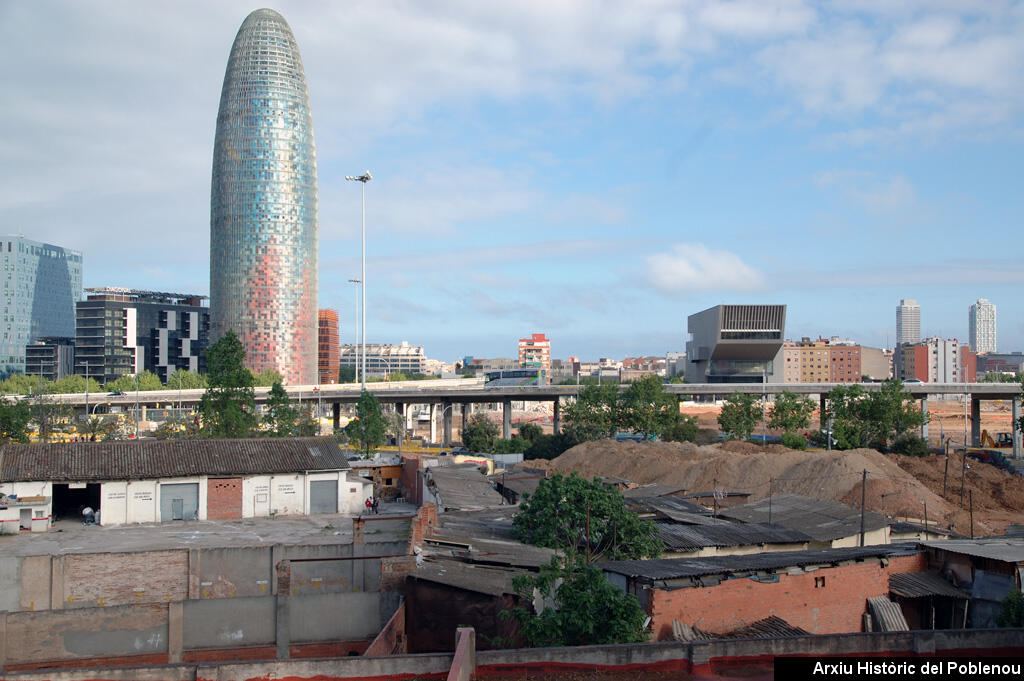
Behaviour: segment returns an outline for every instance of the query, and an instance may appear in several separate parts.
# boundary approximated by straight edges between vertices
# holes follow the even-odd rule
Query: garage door
[[[194,520],[198,518],[199,493],[199,483],[178,483],[176,484],[160,484],[160,499],[161,521],[180,520]]]
[[[316,514],[337,513],[338,503],[338,484],[337,480],[327,480],[323,481],[310,481],[310,514]]]

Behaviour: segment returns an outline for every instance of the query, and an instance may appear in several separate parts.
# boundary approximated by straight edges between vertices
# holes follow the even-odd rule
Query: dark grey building
[[[87,288],[87,299],[76,304],[76,328],[75,373],[94,378],[102,384],[126,374],[134,374],[147,370],[156,374],[164,381],[176,369],[205,373],[205,359],[203,352],[208,343],[209,325],[209,309],[201,304],[205,296],[115,288]]]
[[[686,344],[686,380],[691,383],[759,383],[766,379],[772,381],[775,357],[780,353],[784,339],[785,305],[718,305],[688,317],[687,329],[691,339]]]
[[[25,371],[26,375],[40,376],[53,382],[74,373],[74,359],[75,339],[66,337],[41,337],[34,343],[25,346]]]

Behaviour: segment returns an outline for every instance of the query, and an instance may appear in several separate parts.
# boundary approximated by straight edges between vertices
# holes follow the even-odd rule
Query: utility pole
[[[860,534],[860,546],[865,547],[865,515],[866,493],[866,469],[864,469],[862,473],[862,496],[861,511]]]

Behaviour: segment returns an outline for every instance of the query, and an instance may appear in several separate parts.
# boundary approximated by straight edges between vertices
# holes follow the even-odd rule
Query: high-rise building
[[[330,309],[321,309],[318,314],[319,322],[318,347],[318,383],[323,384],[333,384],[338,382],[340,366],[339,354],[340,350],[339,339],[339,321],[337,312]]]
[[[150,371],[156,374],[164,381],[177,369],[205,373],[205,357],[203,351],[208,343],[209,311],[202,303],[204,296],[106,287],[87,289],[87,300],[77,303],[77,334],[75,346],[75,373],[95,379],[101,383],[112,381],[122,375]]]
[[[915,299],[902,299],[896,309],[896,325],[897,345],[918,343],[921,337],[920,316],[920,308]]]
[[[26,345],[34,343],[44,336],[71,337],[75,335],[75,305],[82,295],[82,253],[65,248],[28,239],[21,235],[0,236],[0,263],[3,279],[3,292],[0,301],[3,311],[2,341],[0,345],[0,374],[25,372]]]
[[[41,337],[33,343],[27,345],[25,349],[26,355],[25,375],[38,376],[51,381],[56,381],[74,373],[74,361],[75,339],[68,337]]]
[[[528,338],[521,338],[518,342],[518,359],[520,368],[536,368],[541,370],[546,379],[550,377],[551,363],[551,353],[550,340],[542,333],[534,333]]]
[[[978,354],[997,353],[996,316],[996,306],[985,298],[979,298],[969,309],[969,340],[971,348]]]
[[[314,384],[318,375],[318,235],[318,188],[313,128],[305,76],[296,40],[284,18],[274,10],[260,9],[247,16],[235,37],[225,73],[216,126],[211,198],[211,342],[233,329],[245,348],[247,366],[257,372],[274,368],[291,384]]]

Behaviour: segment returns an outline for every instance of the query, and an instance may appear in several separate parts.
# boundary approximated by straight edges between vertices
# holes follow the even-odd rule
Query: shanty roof
[[[512,584],[514,577],[530,573],[526,570],[474,565],[451,560],[426,560],[408,575],[411,579],[425,581],[498,597],[516,593]]]
[[[541,480],[545,478],[544,473],[525,473],[515,471],[491,475],[489,479],[493,482],[515,492],[520,498],[527,494],[531,495],[535,494]]]
[[[909,631],[910,628],[900,607],[884,596],[876,596],[867,598],[867,605],[875,623],[876,631],[884,632],[903,631]]]
[[[442,509],[454,509],[473,510],[499,506],[506,503],[504,499],[492,486],[476,465],[453,465],[428,468],[428,487],[435,498],[428,498],[424,501],[433,501]]]
[[[1004,537],[991,537],[982,539],[946,540],[921,542],[922,545],[932,549],[985,558],[1008,563],[1019,563],[1024,562],[1024,538]]]
[[[785,571],[789,569],[822,566],[830,566],[869,559],[903,555],[912,555],[918,551],[913,543],[861,547],[835,548],[695,558],[611,561],[600,563],[599,567],[605,571],[648,582],[680,579],[710,575],[747,576],[752,573]]]
[[[969,598],[968,594],[957,588],[936,572],[920,572],[916,573],[897,573],[889,575],[889,587],[892,594],[906,598],[916,598],[930,596],[942,596],[963,599]]]
[[[475,511],[458,511],[439,514],[437,526],[430,537],[425,540],[423,549],[431,555],[445,555],[469,562],[487,564],[534,568],[549,563],[555,550],[525,544],[515,539],[512,532],[512,517],[519,509],[515,506],[507,505]]]
[[[214,439],[148,440],[36,444],[9,444],[0,449],[0,482],[48,481],[69,482],[186,477],[198,475],[252,475],[294,473],[306,471],[350,469],[346,454],[332,437],[309,437],[301,438]]]
[[[685,525],[669,522],[657,522],[656,526],[658,534],[668,551],[694,551],[707,547],[749,546],[767,544],[805,543],[812,541],[809,536],[796,530],[761,524],[732,523],[713,525]]]
[[[627,498],[638,498],[649,499],[659,497],[663,497],[686,492],[686,488],[678,486],[656,483],[652,483],[624,490],[623,495]]]
[[[671,516],[675,513],[710,515],[703,506],[677,497],[667,496],[658,496],[646,497],[633,495],[624,497],[627,507],[636,512],[647,513],[653,512]]]
[[[861,511],[837,502],[827,501],[798,495],[786,494],[718,511],[721,516],[750,523],[769,523],[769,515],[772,524],[804,532],[816,541],[829,541],[858,534],[861,526]],[[864,512],[864,531],[872,531],[886,527],[890,522],[882,516],[871,512]]]

